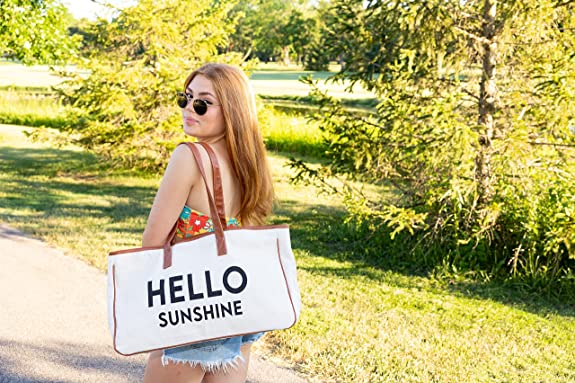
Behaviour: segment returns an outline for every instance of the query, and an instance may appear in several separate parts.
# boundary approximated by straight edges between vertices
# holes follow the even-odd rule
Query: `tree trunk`
[[[282,48],[283,54],[283,63],[286,67],[287,66],[290,64],[290,59],[289,54],[290,48],[289,46],[285,46]]]
[[[482,47],[482,76],[480,84],[479,115],[478,124],[482,130],[479,140],[479,151],[476,157],[476,170],[475,177],[478,184],[479,202],[480,209],[490,202],[493,196],[493,192],[494,176],[491,170],[491,161],[493,150],[492,142],[495,130],[494,115],[497,106],[498,94],[495,78],[497,59],[496,25],[495,24],[497,0],[485,0],[483,14]]]
[[[252,50],[251,46],[246,53],[244,55],[241,61],[244,62],[248,59],[251,54]]]

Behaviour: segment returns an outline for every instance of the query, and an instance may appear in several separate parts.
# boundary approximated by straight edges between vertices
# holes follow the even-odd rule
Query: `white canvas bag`
[[[196,235],[189,240],[172,245],[175,226],[164,247],[129,249],[110,253],[108,265],[108,317],[115,350],[120,354],[128,355],[204,341],[265,331],[289,328],[296,323],[300,312],[300,295],[297,283],[295,261],[291,248],[288,225],[227,228],[219,168],[215,154],[207,144],[203,144],[212,162],[215,202],[206,183],[214,232]],[[192,144],[187,144],[193,152],[205,183],[206,177],[198,148]]]

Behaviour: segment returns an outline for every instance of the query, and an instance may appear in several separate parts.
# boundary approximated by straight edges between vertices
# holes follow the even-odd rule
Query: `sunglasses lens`
[[[199,115],[203,115],[207,112],[208,106],[207,102],[203,100],[199,99],[194,99],[192,102],[193,110]],[[183,109],[188,105],[189,101],[188,96],[182,92],[178,92],[176,96],[176,100],[179,107]]]
[[[183,93],[177,93],[176,100],[179,107],[182,108],[182,109],[186,107],[188,103],[188,100],[185,94]]]
[[[204,100],[196,99],[194,99],[192,104],[195,112],[199,115],[203,115],[207,112],[207,108],[208,108],[207,104]]]

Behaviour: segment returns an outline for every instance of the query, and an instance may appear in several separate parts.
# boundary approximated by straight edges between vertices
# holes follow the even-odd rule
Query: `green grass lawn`
[[[12,62],[0,61],[0,87],[11,86],[17,85],[23,87],[49,87],[57,84],[61,82],[61,78],[51,73],[49,65],[43,65],[25,66],[21,64]],[[70,65],[65,68],[68,70],[74,69]]]
[[[348,81],[340,83],[335,83],[328,81],[328,77],[332,76],[334,72],[319,72],[305,71],[300,68],[295,67],[289,68],[283,68],[277,65],[267,69],[264,63],[250,75],[250,81],[256,94],[270,96],[306,96],[309,92],[309,87],[299,81],[300,78],[310,75],[319,80],[320,89],[328,90],[328,94],[335,97],[356,100],[369,99],[375,96],[357,84],[349,91],[350,84]]]
[[[301,319],[293,329],[268,333],[258,348],[270,357],[283,360],[315,381],[334,382],[494,382],[575,382],[575,306],[573,302],[550,302],[544,298],[497,284],[478,284],[464,280],[438,280],[404,271],[372,267],[361,258],[362,241],[344,224],[341,202],[330,196],[318,196],[312,187],[290,184],[285,155],[272,151],[270,158],[279,203],[270,221],[290,223],[293,246],[299,269],[298,274],[303,304]],[[83,259],[101,269],[105,268],[107,251],[139,245],[147,214],[159,182],[159,177],[146,177],[109,169],[90,154],[73,147],[54,148],[45,143],[30,143],[23,134],[25,128],[3,125],[0,129],[0,222],[9,224]]]
[[[59,103],[55,97],[54,93],[44,88],[35,89],[4,87],[0,87],[0,123],[29,126],[61,127],[66,124],[65,107]]]

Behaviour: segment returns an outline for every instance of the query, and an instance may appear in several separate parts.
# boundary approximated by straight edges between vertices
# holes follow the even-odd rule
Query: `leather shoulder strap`
[[[193,154],[199,169],[205,185],[210,209],[210,215],[213,224],[217,242],[218,255],[223,255],[227,254],[227,249],[224,235],[223,231],[226,226],[222,225],[221,220],[219,219],[215,219],[212,217],[218,217],[218,209],[214,200],[211,194],[207,183],[207,179],[199,150],[194,144],[190,143],[183,143],[191,150]]]
[[[219,162],[216,155],[214,151],[208,143],[202,142],[198,143],[205,149],[208,154],[212,166],[213,178],[213,190],[215,202],[217,209],[217,215],[224,228],[227,227],[227,221],[225,213],[225,207],[221,174]],[[212,215],[212,219],[214,218]]]
[[[215,162],[210,156],[210,162],[215,163],[217,166],[211,165],[214,172],[214,191],[220,190],[221,202],[221,206],[217,206],[211,194],[207,183],[207,179],[203,165],[203,162],[198,148],[191,143],[183,142],[178,145],[185,144],[191,150],[199,169],[206,188],[210,212],[210,216],[213,222],[216,241],[217,251],[218,255],[227,255],[227,249],[224,232],[224,228],[226,228],[225,213],[224,214],[224,225],[221,219],[214,219],[214,217],[219,217],[219,211],[224,211],[223,200],[223,192],[221,189],[221,176],[219,170],[219,164],[214,154]],[[172,241],[175,237],[177,226],[177,221],[169,234],[163,248],[163,269],[171,267],[172,263]],[[211,148],[207,149],[209,156]]]

